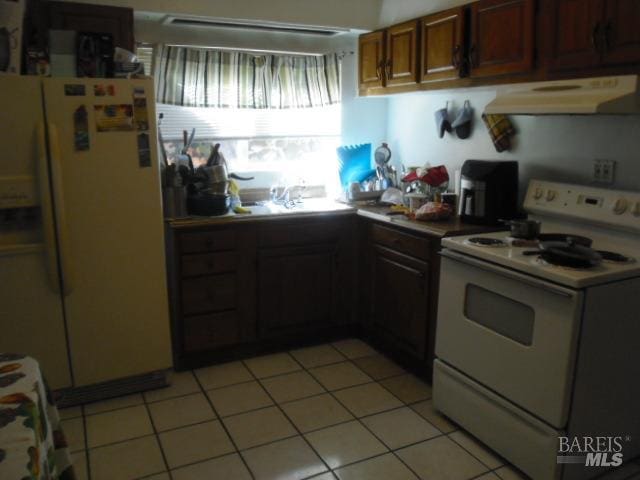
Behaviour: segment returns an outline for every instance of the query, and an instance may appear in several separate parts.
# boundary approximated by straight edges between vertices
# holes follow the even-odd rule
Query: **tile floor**
[[[430,386],[413,376],[360,340],[344,340],[338,342],[173,374],[171,386],[163,389],[62,410],[63,423],[80,479],[105,480],[145,479],[150,480],[305,480],[516,480],[525,478],[502,459],[435,411],[432,405]]]

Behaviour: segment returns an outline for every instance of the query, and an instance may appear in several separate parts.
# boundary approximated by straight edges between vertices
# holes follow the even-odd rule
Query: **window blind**
[[[339,136],[341,131],[341,105],[335,105],[313,108],[287,109],[239,109],[200,107],[187,107],[163,104],[157,104],[157,112],[163,114],[161,129],[165,140],[177,140],[182,138],[182,131],[196,128],[196,138],[216,139],[229,138],[292,137],[327,136]]]

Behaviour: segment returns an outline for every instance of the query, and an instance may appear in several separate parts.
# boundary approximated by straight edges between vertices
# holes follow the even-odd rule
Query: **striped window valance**
[[[340,87],[341,61],[338,53],[319,56],[303,55],[257,55],[243,52],[197,48],[165,46],[159,49],[156,65],[157,101],[164,104],[197,107],[277,109],[317,107],[340,103]]]

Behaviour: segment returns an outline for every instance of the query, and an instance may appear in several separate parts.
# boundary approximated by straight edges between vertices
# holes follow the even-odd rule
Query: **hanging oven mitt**
[[[459,113],[455,120],[451,125],[453,129],[455,129],[458,138],[463,139],[467,139],[471,134],[471,130],[473,115],[473,110],[470,104],[469,100],[466,100],[463,109]]]
[[[511,137],[517,133],[510,120],[508,117],[502,114],[483,114],[482,118],[488,130],[493,143],[498,152],[508,151],[511,147]]]
[[[444,134],[444,131],[451,132],[452,128],[448,118],[448,101],[446,106],[443,108],[436,111],[435,114],[436,125],[439,138],[443,138]]]

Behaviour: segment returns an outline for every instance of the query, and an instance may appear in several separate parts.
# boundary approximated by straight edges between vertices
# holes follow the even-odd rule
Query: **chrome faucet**
[[[273,185],[270,189],[270,197],[272,203],[281,204],[288,208],[292,208],[298,203],[302,203],[302,199],[303,193],[306,188],[306,186],[303,181],[301,184],[293,185],[285,187],[285,188],[279,196],[278,193],[278,187]],[[292,199],[292,194],[297,188],[298,190],[297,197],[294,199]]]

